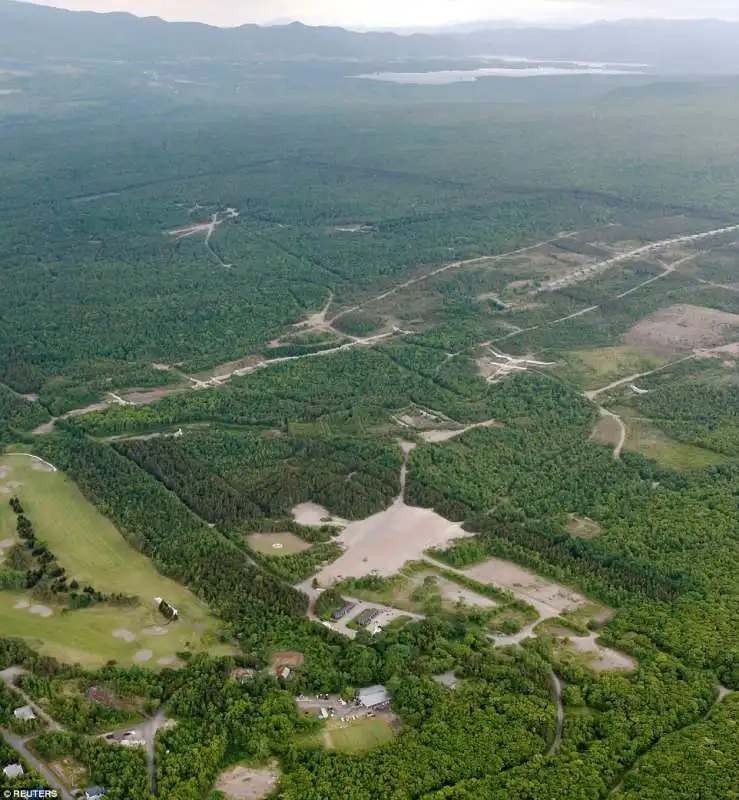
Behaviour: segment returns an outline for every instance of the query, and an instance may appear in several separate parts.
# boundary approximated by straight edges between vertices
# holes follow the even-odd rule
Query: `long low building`
[[[391,696],[385,686],[381,685],[375,685],[361,689],[358,693],[357,698],[358,704],[366,708],[375,708],[384,705],[389,704],[391,700]]]

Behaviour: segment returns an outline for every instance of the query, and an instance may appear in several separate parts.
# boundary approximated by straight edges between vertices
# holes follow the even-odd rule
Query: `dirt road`
[[[558,290],[579,281],[588,279],[595,274],[612,266],[663,250],[673,246],[702,240],[739,230],[739,224],[715,229],[701,233],[684,235],[651,243],[618,255],[584,268],[580,268],[575,275],[571,274],[546,283],[531,293],[535,294]],[[641,285],[643,285],[664,276],[668,272]]]
[[[557,716],[555,734],[554,740],[547,754],[550,756],[555,755],[561,744],[564,720],[564,709],[562,697],[563,684],[552,669],[551,676],[552,687],[557,709]]]
[[[502,254],[491,256],[482,256],[450,263],[442,266],[415,278],[410,279],[337,314],[330,322],[332,324],[337,320],[350,313],[364,308],[369,305],[391,296],[405,289],[423,282],[448,271],[484,263],[492,263],[531,251],[548,244],[576,235],[576,232],[562,234],[544,241]]]
[[[15,679],[21,675],[25,674],[25,670],[19,667],[11,667],[0,672],[0,677],[7,687],[22,697],[25,703],[31,707],[36,715],[46,723],[50,732],[58,732],[64,729],[31,699],[24,691],[15,684]]]
[[[616,420],[620,428],[620,438],[614,449],[613,454],[615,460],[620,460],[622,451],[625,444],[627,433],[626,427],[622,419],[617,415],[601,406],[599,410],[602,416],[605,416]]]
[[[56,467],[52,464],[36,455],[27,453],[19,452],[9,452],[4,454],[7,456],[22,456],[27,457],[31,459],[37,463],[43,465],[50,471],[54,472],[58,471]]]

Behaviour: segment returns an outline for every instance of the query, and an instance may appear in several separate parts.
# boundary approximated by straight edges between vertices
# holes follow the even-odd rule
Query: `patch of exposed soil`
[[[637,323],[623,338],[626,343],[642,347],[657,355],[669,355],[687,350],[713,348],[723,344],[730,338],[736,338],[735,329],[739,327],[739,315],[704,307],[689,305],[677,305],[659,311]]]
[[[266,797],[275,789],[279,775],[279,771],[276,763],[272,763],[269,767],[261,769],[255,769],[242,766],[236,766],[222,773],[215,788],[227,797],[236,800],[260,800]]]
[[[294,651],[285,651],[283,652],[276,652],[272,654],[271,659],[273,665],[275,666],[282,665],[292,667],[300,666],[304,662],[305,657],[302,653]]]
[[[326,524],[337,524],[335,525],[347,524],[342,520],[334,517],[323,507],[314,503],[302,503],[293,508],[292,512],[296,522],[303,525],[310,526],[320,526]]]
[[[594,633],[586,637],[573,636],[565,646],[577,652],[586,654],[590,656],[588,666],[592,669],[598,671],[631,670],[637,668],[637,662],[633,658],[622,652],[601,645],[596,642],[597,634]]]
[[[320,584],[326,586],[343,578],[362,577],[374,572],[388,577],[401,569],[406,562],[419,560],[426,549],[448,546],[452,540],[472,536],[459,525],[447,520],[431,510],[406,506],[402,501],[396,501],[391,507],[362,521],[349,523],[337,539],[345,548],[345,552],[332,564],[326,566],[316,575]]]
[[[536,608],[542,618],[551,618],[582,605],[587,601],[585,597],[560,584],[555,583],[528,571],[510,562],[495,558],[464,570],[466,575],[483,584],[492,584],[509,590],[514,594]]]
[[[581,517],[571,514],[568,521],[567,528],[572,535],[585,540],[595,538],[601,532],[601,528],[599,524],[587,517]]]

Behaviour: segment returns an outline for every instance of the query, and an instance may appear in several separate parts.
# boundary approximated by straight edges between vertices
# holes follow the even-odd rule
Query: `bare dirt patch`
[[[633,670],[638,664],[633,658],[622,652],[601,645],[596,642],[597,634],[594,633],[586,637],[571,637],[563,647],[588,656],[588,666],[592,669],[598,671]]]
[[[626,343],[642,347],[658,355],[668,355],[688,350],[712,348],[724,344],[727,340],[736,336],[736,330],[739,326],[739,315],[704,307],[689,305],[677,305],[659,311],[638,323],[623,337]]]
[[[254,533],[247,536],[247,541],[250,547],[257,552],[266,555],[272,555],[276,556],[289,555],[309,549],[311,545],[295,535],[291,533]]]
[[[402,501],[396,501],[391,507],[362,521],[349,523],[337,539],[345,548],[344,554],[332,564],[326,566],[316,575],[319,583],[325,586],[343,578],[362,577],[372,573],[388,576],[400,570],[406,562],[419,560],[426,549],[448,546],[452,540],[472,536],[459,525],[447,520],[431,510],[406,506]]]
[[[596,537],[601,531],[600,525],[588,517],[580,517],[571,513],[568,520],[567,529],[572,535],[583,539],[591,539]]]
[[[279,775],[277,764],[273,763],[268,767],[260,769],[249,768],[245,766],[236,766],[222,773],[215,788],[226,796],[235,800],[260,800],[266,797],[275,789]]]
[[[271,661],[274,666],[282,665],[292,667],[298,667],[304,662],[305,657],[302,653],[294,651],[282,651],[273,653],[271,657]]]
[[[489,598],[479,594],[433,572],[424,572],[414,573],[411,582],[411,588],[415,589],[423,584],[425,579],[430,577],[434,578],[434,585],[439,592],[446,605],[455,605],[460,602],[467,606],[486,608],[492,608],[498,606],[496,602]]]
[[[475,424],[456,430],[431,430],[423,432],[421,435],[424,440],[429,443],[439,443],[447,441],[457,437],[471,430],[478,428],[496,428],[503,427],[503,424],[495,420],[489,420],[484,422]]]
[[[579,607],[587,602],[585,597],[560,584],[555,583],[528,571],[510,562],[495,558],[465,570],[466,575],[483,584],[492,584],[509,590],[519,598],[534,606],[542,618],[553,618],[571,609]]]
[[[296,521],[300,524],[310,526],[319,526],[325,524],[345,524],[339,518],[335,518],[323,507],[314,503],[303,503],[293,508],[293,515]]]

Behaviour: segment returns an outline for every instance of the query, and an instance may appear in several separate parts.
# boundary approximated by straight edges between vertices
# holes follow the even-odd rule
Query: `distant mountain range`
[[[442,57],[452,58],[499,55],[570,61],[621,62],[649,64],[658,72],[676,74],[739,74],[739,23],[715,21],[630,21],[595,24],[571,29],[519,27],[438,34],[401,35],[389,32],[357,32],[331,27],[311,27],[298,23],[281,26],[246,25],[229,29],[217,28],[198,23],[166,22],[158,18],[141,18],[125,13],[74,12],[10,0],[0,0],[0,59],[33,60],[51,58],[125,60],[146,62],[193,59],[244,61],[324,59],[383,62]]]

